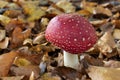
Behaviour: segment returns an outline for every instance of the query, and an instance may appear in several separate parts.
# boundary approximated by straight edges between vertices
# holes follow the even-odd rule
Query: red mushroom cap
[[[96,35],[94,27],[84,18],[77,14],[62,14],[57,16],[52,19],[51,20],[48,25],[46,30],[45,35],[46,39],[55,45],[66,51],[74,54],[81,53],[89,49],[90,48],[96,43],[97,39],[97,35]]]

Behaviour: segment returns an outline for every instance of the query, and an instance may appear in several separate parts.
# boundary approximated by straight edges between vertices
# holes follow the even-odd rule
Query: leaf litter
[[[0,79],[3,80],[119,80],[120,72],[120,35],[119,37],[120,31],[120,13],[119,15],[120,9],[120,0],[100,0],[102,1],[96,0],[64,0],[60,1],[56,0],[44,0],[46,1],[40,0],[1,0],[0,3],[0,60]],[[87,18],[94,27],[96,29],[96,33],[98,37],[98,40],[96,44],[90,49],[82,54],[79,55],[79,59],[80,63],[79,68],[75,70],[75,69],[70,68],[63,65],[63,54],[62,50],[57,47],[46,41],[45,36],[44,36],[46,28],[50,20],[55,16],[64,13],[77,13],[86,18]]]

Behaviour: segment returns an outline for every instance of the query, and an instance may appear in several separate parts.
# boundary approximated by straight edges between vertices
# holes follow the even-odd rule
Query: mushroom
[[[76,69],[77,69],[78,65],[79,65],[79,61],[78,56],[77,54],[82,53],[89,49],[95,44],[97,40],[97,36],[94,28],[89,22],[89,21],[79,15],[80,14],[73,13],[69,14],[61,14],[51,19],[51,21],[49,23],[45,32],[45,36],[48,41],[61,48],[62,50],[63,48],[64,58],[64,66],[70,67]]]

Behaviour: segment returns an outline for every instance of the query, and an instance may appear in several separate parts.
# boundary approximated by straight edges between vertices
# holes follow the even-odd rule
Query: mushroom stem
[[[76,69],[77,69],[79,64],[78,55],[76,54],[72,54],[65,51],[63,51],[64,55],[64,66],[70,67]]]

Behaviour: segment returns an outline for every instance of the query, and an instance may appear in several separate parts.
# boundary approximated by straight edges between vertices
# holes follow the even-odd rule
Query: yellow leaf
[[[0,15],[0,22],[4,25],[8,24],[10,22],[10,18],[6,16],[2,15]]]
[[[32,63],[24,58],[17,58],[19,59],[16,58],[14,62],[15,65],[20,66],[27,66],[31,64]]]
[[[34,4],[36,3],[32,3],[28,1],[27,1],[23,3],[22,4],[22,8],[23,6],[24,13],[28,15],[28,21],[32,21],[40,19],[40,18],[46,14],[47,13],[43,10],[37,5]]]

